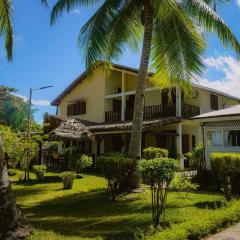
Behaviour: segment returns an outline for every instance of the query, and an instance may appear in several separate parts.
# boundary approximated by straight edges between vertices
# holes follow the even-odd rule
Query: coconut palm
[[[2,137],[0,132],[0,203],[1,201],[0,210],[0,239],[23,239],[30,234],[30,229],[29,225],[17,205],[11,186],[9,179],[6,160],[4,156]],[[13,34],[12,19],[13,13],[12,0],[0,0],[0,38],[4,38],[6,53],[7,51],[7,57],[9,61],[12,60],[13,38]],[[0,89],[0,101],[2,102],[4,94],[4,89]],[[42,3],[46,5],[48,1],[44,0],[41,0]]]
[[[150,79],[153,83],[159,87],[172,87],[178,85],[188,88],[190,80],[199,76],[203,69],[203,54],[206,47],[206,41],[201,33],[202,30],[210,32],[215,32],[219,39],[226,46],[230,46],[239,56],[240,50],[240,44],[226,24],[224,22],[210,6],[213,1],[193,0],[166,0],[162,1],[156,0],[58,0],[52,11],[51,18],[51,24],[54,24],[56,20],[64,10],[70,11],[76,7],[97,5],[99,7],[95,13],[81,29],[79,37],[79,46],[82,50],[85,57],[87,70],[90,72],[99,66],[98,62],[103,60],[102,66],[108,66],[114,60],[118,59],[127,48],[135,49],[142,45],[141,58],[139,69],[134,108],[133,125],[131,133],[131,138],[129,150],[129,154],[134,160],[133,172],[135,171],[137,162],[141,155],[141,146],[144,100],[144,93],[146,81],[148,77],[148,69],[151,61],[151,65],[155,73]]]

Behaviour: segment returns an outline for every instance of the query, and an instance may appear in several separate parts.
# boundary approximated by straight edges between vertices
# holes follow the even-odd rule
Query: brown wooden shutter
[[[76,115],[81,115],[86,114],[86,102],[84,101],[79,101],[75,103],[75,111]]]
[[[218,96],[216,95],[210,94],[210,105],[212,110],[218,110]]]
[[[113,103],[112,101],[113,105],[113,112],[121,112],[121,100],[113,99]]]
[[[67,107],[67,114],[68,116],[72,116],[75,115],[75,104],[68,104]]]

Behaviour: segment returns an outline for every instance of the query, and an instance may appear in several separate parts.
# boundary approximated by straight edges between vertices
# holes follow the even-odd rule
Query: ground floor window
[[[210,147],[218,147],[222,146],[222,131],[218,130],[215,130],[211,131],[207,131],[207,146]]]
[[[224,133],[224,142],[225,146],[240,146],[240,130],[225,130]]]

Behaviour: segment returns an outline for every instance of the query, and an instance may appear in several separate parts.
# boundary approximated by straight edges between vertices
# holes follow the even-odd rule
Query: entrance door
[[[189,152],[189,135],[185,134],[186,135],[182,135],[182,151],[184,155],[186,153]]]

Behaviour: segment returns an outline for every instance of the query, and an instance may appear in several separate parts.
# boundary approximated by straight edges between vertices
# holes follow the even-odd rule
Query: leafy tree
[[[167,198],[169,190],[169,186],[173,178],[175,173],[179,167],[177,161],[173,159],[167,158],[156,158],[152,160],[141,160],[138,165],[138,170],[141,176],[145,182],[151,186],[152,208],[152,216],[155,228],[159,226],[161,217],[164,213],[165,208],[166,206]]]
[[[200,27],[209,32],[215,32],[223,44],[231,47],[239,55],[240,49],[240,45],[236,38],[225,23],[209,5],[213,3],[211,1],[195,0],[166,0],[164,1],[154,0],[58,0],[52,11],[51,18],[51,23],[54,24],[56,20],[64,10],[70,11],[77,6],[88,6],[95,5],[99,7],[95,13],[81,29],[79,39],[79,45],[85,57],[87,70],[91,72],[94,68],[99,67],[99,61],[103,61],[100,65],[105,67],[110,66],[110,62],[119,58],[126,49],[126,47],[136,50],[142,44],[141,60],[139,69],[134,108],[133,124],[129,149],[129,156],[134,159],[133,166],[133,176],[135,176],[137,161],[141,156],[141,146],[144,100],[144,92],[148,75],[148,69],[151,57],[152,67],[156,73],[150,79],[155,85],[162,88],[182,85],[185,90],[190,88],[190,80],[200,75],[204,66],[203,61],[203,54],[206,47],[206,41],[198,28]],[[139,182],[131,181],[134,188]]]

